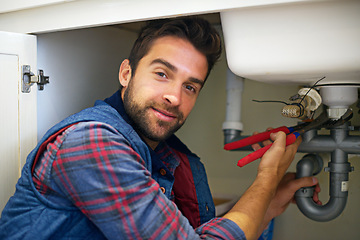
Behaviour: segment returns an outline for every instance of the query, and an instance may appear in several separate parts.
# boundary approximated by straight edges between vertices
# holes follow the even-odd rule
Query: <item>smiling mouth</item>
[[[155,108],[152,108],[155,114],[160,120],[167,121],[172,121],[178,117],[174,114],[167,111],[160,110]]]

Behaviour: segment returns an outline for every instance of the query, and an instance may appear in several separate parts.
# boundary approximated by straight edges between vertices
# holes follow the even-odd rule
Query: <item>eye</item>
[[[196,90],[193,86],[189,85],[185,85],[185,88],[190,91],[196,93]]]
[[[162,78],[166,78],[167,77],[165,73],[163,72],[156,72],[155,74]]]

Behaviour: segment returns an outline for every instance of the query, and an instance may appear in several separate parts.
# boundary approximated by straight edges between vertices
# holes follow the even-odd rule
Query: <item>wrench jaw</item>
[[[299,132],[301,134],[302,134],[310,130],[314,129],[318,129],[322,128],[324,124],[327,124],[330,120],[330,118],[328,116],[326,111],[323,111],[320,115],[311,122],[298,130],[296,131]]]
[[[353,116],[353,112],[351,108],[348,108],[346,112],[338,119],[332,119],[327,123],[322,126],[325,128],[331,128],[340,126],[344,124],[350,120]]]
[[[327,128],[332,128],[343,125],[353,117],[353,112],[351,108],[350,108],[338,119],[333,119],[328,117],[327,111],[323,111],[320,115],[311,122],[309,123],[298,125],[296,131],[302,134],[310,130],[316,129]]]

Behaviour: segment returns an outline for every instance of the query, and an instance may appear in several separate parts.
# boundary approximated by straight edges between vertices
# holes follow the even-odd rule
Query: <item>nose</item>
[[[174,106],[176,106],[180,105],[182,96],[182,91],[181,86],[172,86],[168,88],[166,92],[163,96],[163,99],[168,103]]]

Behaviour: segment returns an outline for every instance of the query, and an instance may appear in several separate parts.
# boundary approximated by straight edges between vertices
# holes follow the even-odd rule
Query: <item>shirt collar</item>
[[[117,110],[117,111],[128,124],[132,125],[129,117],[126,112],[124,108],[123,101],[121,97],[121,90],[116,91],[111,97],[105,99],[104,101],[115,109]]]

